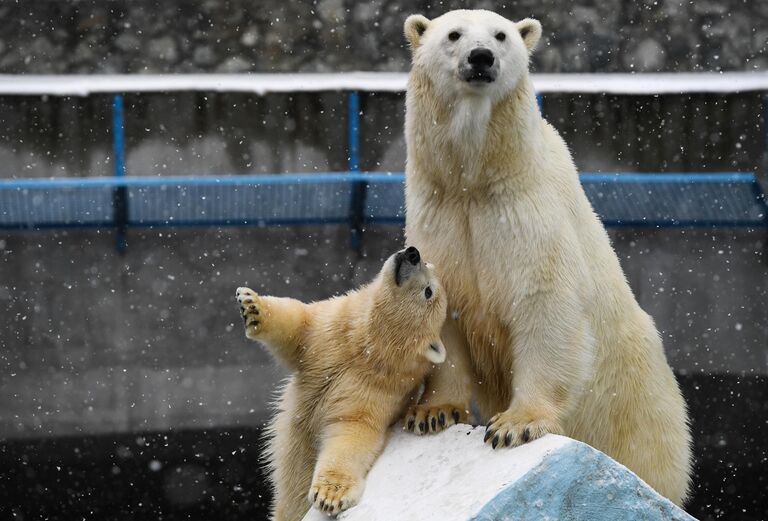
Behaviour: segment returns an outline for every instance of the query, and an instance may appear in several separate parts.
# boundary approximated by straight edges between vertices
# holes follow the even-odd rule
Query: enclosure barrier
[[[404,175],[400,173],[341,172],[335,173],[231,176],[77,178],[0,180],[0,229],[31,229],[97,227],[132,227],[345,224],[351,227],[376,224],[400,224],[404,222]],[[580,178],[587,195],[599,216],[608,227],[745,227],[760,228],[768,226],[768,208],[757,180],[752,173],[668,174],[584,173]]]
[[[94,227],[111,227],[117,231],[117,248],[123,251],[128,227],[345,224],[350,227],[353,248],[359,248],[364,225],[404,222],[403,174],[360,173],[359,150],[360,107],[359,92],[404,92],[408,75],[400,73],[355,72],[351,73],[309,74],[177,75],[21,76],[0,75],[0,95],[31,95],[84,96],[97,93],[113,93],[114,178],[81,178],[0,180],[0,230]],[[124,112],[122,92],[214,91],[266,93],[348,91],[347,139],[348,172],[297,175],[198,177],[125,177]],[[603,173],[581,175],[581,182],[600,219],[610,227],[768,227],[768,207],[758,179],[751,173]],[[768,73],[727,73],[579,74],[537,74],[532,76],[540,107],[545,93],[602,93],[636,95],[720,92],[768,91]]]

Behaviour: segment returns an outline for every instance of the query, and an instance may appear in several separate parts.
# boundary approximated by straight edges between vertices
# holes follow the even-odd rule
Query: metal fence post
[[[124,107],[122,95],[115,95],[113,98],[112,108],[113,114],[113,141],[114,163],[114,175],[119,178],[125,176],[125,154],[124,131]],[[116,248],[118,252],[123,253],[127,250],[128,201],[127,186],[116,186],[113,191],[113,217],[116,234]]]
[[[360,99],[358,91],[351,91],[348,96],[348,167],[351,174],[358,174],[360,170],[359,148],[360,144]],[[364,212],[367,184],[364,180],[356,179],[352,184],[349,219],[351,232],[351,246],[358,254],[361,250],[364,219]]]

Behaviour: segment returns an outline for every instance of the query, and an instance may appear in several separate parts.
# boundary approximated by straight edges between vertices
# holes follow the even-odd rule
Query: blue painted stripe
[[[182,220],[152,221],[128,221],[128,228],[195,227],[208,227],[215,226],[238,227],[324,225],[348,224],[348,218],[303,218],[261,219],[248,219]],[[751,220],[735,221],[697,221],[683,222],[661,221],[622,221],[604,220],[603,224],[608,228],[647,229],[686,229],[719,228],[761,230],[766,228],[766,223],[762,221]],[[7,223],[0,223],[0,230],[38,230],[92,228],[109,228],[114,226],[114,222],[110,220],[93,222],[71,221],[36,223],[19,222]],[[364,223],[370,225],[402,225],[406,222],[404,217],[375,217],[364,219]]]
[[[579,176],[582,183],[587,182],[632,183],[753,183],[757,181],[753,173],[728,172],[707,173],[617,173],[584,173]]]
[[[347,218],[283,218],[279,219],[237,219],[197,220],[138,221],[127,222],[129,228],[157,228],[180,227],[184,228],[195,227],[205,228],[213,226],[241,227],[278,226],[300,226],[335,225],[349,223]],[[17,223],[13,224],[0,223],[0,230],[11,230],[40,231],[56,229],[104,228],[113,227],[115,222],[111,221],[86,222],[59,222],[36,224]]]
[[[403,173],[374,173],[330,172],[329,173],[303,174],[244,175],[212,176],[173,176],[151,177],[130,176],[119,179],[111,177],[65,178],[0,180],[0,189],[42,189],[128,186],[132,187],[155,186],[229,186],[311,184],[344,183],[363,181],[382,183],[404,183],[404,177]]]
[[[525,521],[550,520],[631,521],[696,521],[692,517],[666,499],[660,496],[634,474],[602,453],[580,442],[573,442],[549,454],[541,463],[505,489],[500,492],[473,517],[473,521]]]
[[[326,172],[310,174],[274,174],[252,175],[202,176],[172,176],[152,177],[128,176],[117,179],[110,177],[23,179],[0,180],[0,189],[44,189],[129,186],[130,187],[155,186],[210,186],[312,184],[363,182],[386,183],[403,183],[405,179],[404,173],[364,172]],[[586,173],[579,175],[582,183],[641,183],[645,184],[662,183],[756,183],[756,176],[752,173],[725,172],[721,173],[662,174],[658,173]]]

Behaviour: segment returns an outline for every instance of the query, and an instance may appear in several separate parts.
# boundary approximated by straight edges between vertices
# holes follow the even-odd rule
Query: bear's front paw
[[[240,306],[241,314],[243,318],[245,327],[245,334],[248,339],[256,339],[261,331],[263,319],[260,308],[262,307],[260,297],[252,290],[245,287],[241,287],[236,290],[236,298]]]
[[[528,413],[514,411],[510,409],[492,417],[486,427],[486,432],[484,438],[484,443],[490,443],[494,449],[498,447],[515,447],[541,437],[549,433],[558,434],[562,432],[562,428],[557,420]]]
[[[469,412],[467,406],[447,403],[436,406],[431,406],[427,404],[414,406],[410,408],[404,418],[404,430],[418,434],[437,433],[455,424],[468,422]]]
[[[309,501],[318,509],[323,512],[330,515],[336,515],[345,510],[357,504],[362,494],[362,480],[356,479],[341,473],[329,471],[322,473],[316,477],[310,488],[308,496]]]

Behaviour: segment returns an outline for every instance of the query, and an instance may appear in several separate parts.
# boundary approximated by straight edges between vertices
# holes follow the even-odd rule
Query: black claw
[[[415,419],[410,419],[407,424],[407,430],[412,431],[414,431],[413,430],[415,423]]]
[[[437,420],[436,417],[432,417],[431,422],[431,427],[433,431],[436,431]]]
[[[438,420],[441,427],[444,427],[446,422],[445,414],[442,412],[440,412],[439,416],[439,420]]]
[[[512,433],[508,433],[505,438],[505,444],[507,447],[511,447],[512,441]]]
[[[486,425],[486,429],[489,429],[494,422],[492,418]]]
[[[320,505],[319,507],[321,510],[325,508],[325,501],[323,500],[320,501]]]
[[[496,434],[493,439],[492,442],[492,447],[494,450],[497,446],[499,441],[499,436],[500,435]]]
[[[426,426],[425,422],[420,422],[419,425],[419,429],[422,433],[426,432]]]
[[[253,326],[257,326],[259,325],[259,321],[258,320],[254,320],[251,322],[246,324],[248,327]]]
[[[315,492],[312,500],[313,503],[316,502],[318,495],[319,492]]]
[[[454,410],[452,414],[454,421],[457,425],[459,423],[460,415],[459,411]]]
[[[484,443],[488,441],[490,438],[495,432],[492,430],[487,428],[484,438]]]
[[[530,432],[528,428],[526,428],[523,433],[522,435],[522,439],[524,443],[527,443],[530,439]]]

